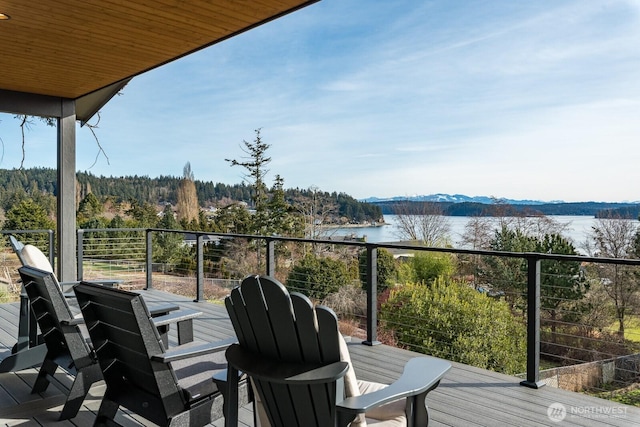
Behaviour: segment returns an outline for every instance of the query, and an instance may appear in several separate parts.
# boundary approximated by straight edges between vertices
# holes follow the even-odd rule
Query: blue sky
[[[103,108],[97,134],[109,160],[99,153],[89,129],[78,129],[78,170],[106,176],[141,175],[181,175],[185,162],[190,162],[196,179],[230,184],[242,182],[242,169],[229,167],[224,158],[242,158],[242,140],[252,141],[259,127],[265,142],[271,145],[270,184],[275,174],[283,176],[286,186],[344,192],[357,197],[445,193],[545,200],[588,201],[639,201],[640,161],[640,0],[459,1],[451,0],[324,0],[319,3],[135,78],[120,95]],[[25,167],[55,167],[55,131],[37,122],[27,134]],[[19,167],[21,155],[18,121],[2,113],[0,127],[3,151],[0,168]]]

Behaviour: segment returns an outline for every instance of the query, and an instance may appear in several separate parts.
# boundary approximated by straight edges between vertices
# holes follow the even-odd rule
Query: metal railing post
[[[519,384],[527,387],[537,389],[545,385],[544,381],[540,381],[539,369],[540,363],[540,290],[541,260],[537,255],[531,254],[526,257],[527,261],[527,344],[527,366],[526,379]]]
[[[196,266],[197,270],[196,277],[196,298],[193,302],[201,302],[204,298],[204,267],[203,244],[203,234],[197,234],[196,239],[196,258],[197,262]]]
[[[153,289],[152,280],[152,231],[148,229],[146,231],[146,269],[145,267],[146,273],[146,285],[145,289]]]
[[[49,259],[51,266],[55,266],[55,260],[54,239],[54,231],[50,229],[48,230],[49,240]]]
[[[268,276],[275,277],[275,240],[268,238],[266,238],[266,273]]]
[[[377,339],[377,246],[370,244],[366,244],[366,272],[367,294],[367,317],[366,321],[367,329],[367,340],[363,341],[363,344],[371,346],[381,344]]]
[[[77,232],[77,280],[83,280],[83,236],[84,230],[80,229]]]

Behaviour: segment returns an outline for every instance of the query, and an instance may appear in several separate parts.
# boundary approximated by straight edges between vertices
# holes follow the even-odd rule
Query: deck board
[[[430,393],[427,401],[430,407],[431,421],[430,426],[524,426],[608,426],[615,427],[640,426],[640,409],[581,394],[553,388],[549,386],[536,390],[521,386],[518,378],[453,362],[453,368],[445,377],[438,388]],[[0,426],[27,425],[62,426],[84,426],[92,424],[104,389],[104,383],[100,382],[94,385],[79,415],[72,420],[61,422],[56,421],[57,414],[64,400],[64,395],[52,386],[45,392],[37,395],[31,395],[30,390],[36,375],[36,369],[30,369],[15,373],[0,373]],[[388,383],[399,377],[407,360],[419,354],[383,345],[369,347],[355,339],[348,343],[357,377],[364,380]],[[194,320],[194,335],[197,340],[208,341],[218,341],[234,335],[224,305],[201,302],[194,302],[187,298],[155,290],[142,292],[147,302],[175,302],[184,307],[201,311],[203,315]],[[572,408],[622,408],[627,411],[623,418],[608,416],[574,416],[570,412],[562,423],[552,422],[547,415],[547,410],[552,403],[563,403],[569,412]],[[12,347],[17,331],[18,304],[0,304],[0,351]],[[140,418],[122,411],[118,416],[118,421],[125,426],[149,425]],[[253,426],[251,409],[245,407],[240,412],[241,426]],[[175,330],[170,330],[170,345],[177,345]],[[223,420],[216,420],[212,426],[223,427]]]

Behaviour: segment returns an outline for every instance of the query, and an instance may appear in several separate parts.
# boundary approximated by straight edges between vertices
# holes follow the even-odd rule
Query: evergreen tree
[[[9,191],[5,191],[3,195],[2,202],[2,208],[6,211],[10,210],[13,207],[25,200],[31,199],[23,188],[16,188],[18,189],[13,189]]]
[[[55,222],[49,218],[45,209],[36,203],[31,199],[25,199],[12,207],[6,214],[6,220],[3,226],[3,230],[51,230],[55,229]],[[47,234],[32,234],[29,238],[29,242],[41,248],[49,243]]]
[[[260,134],[260,129],[255,130],[256,136],[253,142],[242,141],[244,145],[243,152],[248,156],[244,160],[228,159],[224,159],[233,166],[240,166],[246,169],[246,173],[243,178],[249,182],[252,192],[251,198],[255,212],[253,220],[253,228],[252,232],[258,234],[265,234],[268,227],[268,211],[267,207],[268,197],[267,187],[265,183],[265,178],[268,172],[267,166],[272,159],[265,154],[270,146],[263,141]]]
[[[285,193],[283,188],[284,182],[280,175],[276,175],[275,181],[271,191],[271,198],[267,204],[268,218],[267,235],[276,234],[278,235],[300,237],[302,234],[302,225],[299,216],[294,213],[292,206],[285,200]]]
[[[251,234],[251,218],[249,212],[242,206],[236,203],[221,208],[217,210],[214,219],[213,231],[222,233],[243,234]]]
[[[81,223],[87,221],[96,217],[102,213],[103,206],[97,198],[93,193],[88,193],[80,202],[78,209],[77,215],[77,219],[78,223]]]
[[[31,199],[25,199],[10,209],[6,215],[6,220],[4,224],[4,229],[11,230],[24,230],[47,229],[55,229],[55,224],[47,215],[46,210]]]
[[[171,205],[166,205],[163,211],[160,219],[157,224],[157,228],[169,230],[180,230],[180,225],[176,219]]]
[[[565,261],[541,260],[541,308],[549,314],[552,333],[555,333],[559,317],[564,311],[562,307],[582,299],[590,287],[578,261]],[[543,239],[537,242],[535,251],[541,253],[547,253],[571,255],[578,255],[573,245],[560,235],[556,234],[545,235]]]
[[[178,264],[183,254],[183,235],[178,233],[170,232],[158,232],[153,234],[153,252],[154,262],[172,265]],[[167,230],[179,230],[180,226],[174,215],[173,211],[170,205],[166,205],[161,218],[156,227]]]
[[[131,199],[131,207],[125,212],[133,218],[134,222],[134,227],[155,227],[158,221],[158,216],[156,210],[153,205],[145,202],[141,203],[134,199]]]
[[[522,258],[492,257],[486,257],[484,266],[480,268],[479,274],[484,283],[490,284],[492,291],[504,293],[506,299],[510,302],[512,306],[521,305],[526,294],[527,284],[527,262]],[[525,234],[518,227],[514,230],[503,224],[500,229],[495,231],[494,237],[490,243],[490,250],[509,252],[534,252],[537,240]]]

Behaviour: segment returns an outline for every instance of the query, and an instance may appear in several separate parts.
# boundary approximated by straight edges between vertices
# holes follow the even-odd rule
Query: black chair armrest
[[[421,394],[436,388],[442,378],[451,367],[450,363],[441,359],[429,357],[417,357],[408,361],[400,378],[390,385],[383,389],[360,396],[350,397],[337,404],[337,411],[347,413],[354,415],[368,411],[370,409],[398,399]]]
[[[163,303],[148,309],[152,316],[160,314],[165,315],[165,314],[175,310],[179,310],[179,306],[175,304],[169,303]],[[70,320],[62,320],[60,324],[73,326],[76,325],[80,325],[85,323],[83,317],[77,317]],[[167,324],[172,323],[170,319],[165,319],[165,322],[157,326],[161,326]],[[75,294],[70,295],[68,294],[62,294],[67,298],[75,298]],[[179,319],[175,321],[179,321],[191,318],[187,316],[185,319]],[[202,313],[198,312],[200,316]]]
[[[200,316],[204,313],[194,310],[188,309],[180,309],[161,316],[156,317],[152,317],[153,322],[156,327],[163,326],[195,318]]]
[[[73,287],[82,281],[65,281],[63,282],[59,282],[60,287],[63,292],[63,296],[68,299],[76,298],[75,294],[73,291]],[[124,283],[124,280],[116,279],[111,280],[96,280],[90,282],[102,285],[106,287],[114,287],[115,285]],[[66,286],[70,289],[65,289]]]
[[[337,380],[345,375],[349,366],[347,362],[337,362],[326,365],[315,363],[299,363],[283,362],[275,360],[270,360],[247,350],[236,344],[230,346],[226,352],[226,357],[229,364],[250,376],[260,379],[265,379],[274,382],[286,384],[306,384],[329,383]]]
[[[148,303],[148,309],[152,317],[156,317],[158,316],[167,314],[173,311],[176,311],[180,309],[179,305],[172,303]]]
[[[108,287],[114,287],[115,285],[124,283],[124,280],[116,279],[101,279],[97,280],[84,280],[89,282],[94,283]],[[82,281],[67,281],[63,282],[59,282],[60,285],[63,290],[65,286],[74,286],[80,283]]]
[[[172,348],[172,349],[158,355],[151,356],[151,360],[166,363],[216,352],[225,350],[232,344],[238,340],[235,337],[213,343],[193,344],[189,344]]]
[[[280,375],[282,383],[289,384],[299,383],[306,384],[326,383],[333,382],[345,376],[348,370],[349,366],[348,362],[339,361],[297,374],[288,377],[288,373],[286,368],[283,372],[275,372]],[[278,377],[276,376],[276,382],[278,381]]]

